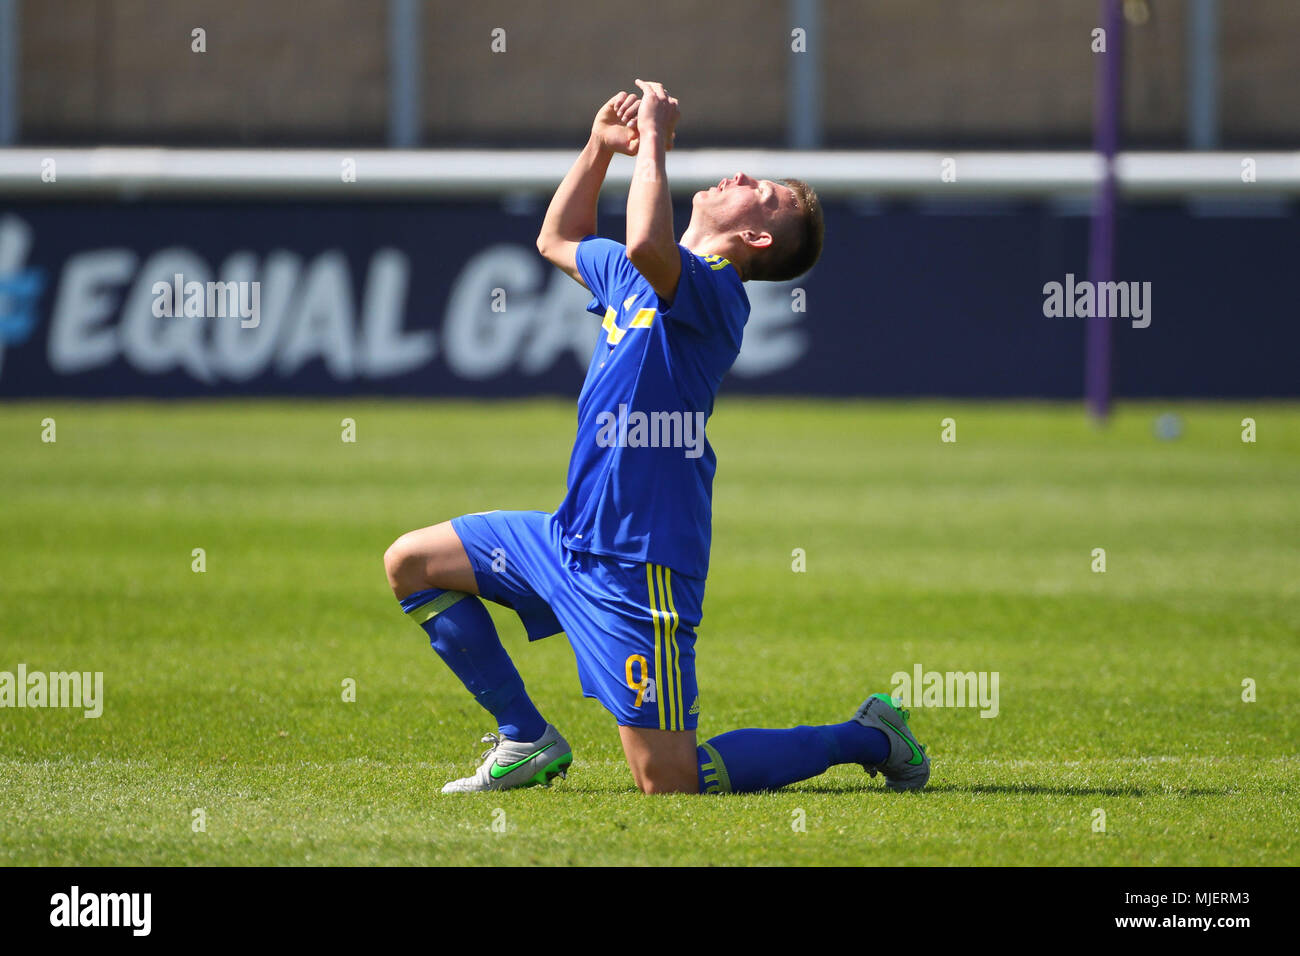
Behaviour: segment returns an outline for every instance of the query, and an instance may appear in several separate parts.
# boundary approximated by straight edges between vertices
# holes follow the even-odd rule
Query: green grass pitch
[[[103,671],[105,711],[97,720],[67,709],[0,709],[0,864],[907,864],[1296,865],[1300,851],[1300,408],[1293,404],[1123,405],[1109,429],[1092,429],[1077,407],[1019,404],[765,402],[723,397],[709,431],[719,456],[712,567],[697,651],[704,738],[736,727],[838,722],[900,670],[999,672],[999,715],[983,719],[975,708],[912,709],[912,726],[935,760],[928,791],[897,796],[852,766],[767,795],[643,797],[634,791],[610,717],[581,694],[564,637],[528,645],[510,612],[492,613],[538,704],[576,748],[573,772],[551,789],[443,797],[441,783],[475,767],[489,722],[399,611],[383,578],[381,552],[398,533],[468,511],[554,507],[560,501],[574,417],[572,403],[11,403],[0,407],[0,669]],[[1157,441],[1151,422],[1171,407],[1185,420],[1181,439]],[[1242,443],[1240,420],[1256,419],[1258,442]],[[956,419],[957,442],[940,442],[942,418]],[[356,443],[341,441],[342,418],[356,420]],[[1106,549],[1106,573],[1093,572],[1093,548]],[[56,442],[41,441],[43,418],[55,419]],[[206,572],[192,571],[194,548],[205,549]],[[792,571],[794,549],[804,549],[807,570]],[[343,681],[355,680],[356,702],[343,701]]]

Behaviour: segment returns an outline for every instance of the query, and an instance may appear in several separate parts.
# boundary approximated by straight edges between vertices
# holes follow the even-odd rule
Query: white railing
[[[380,196],[461,197],[550,192],[568,169],[578,150],[208,150],[133,148],[49,149],[0,149],[0,198],[211,196],[354,198]],[[668,170],[674,193],[687,194],[741,170],[760,178],[798,177],[810,181],[822,196],[1048,196],[1090,193],[1103,172],[1102,158],[1090,152],[957,152],[682,150],[670,154]],[[1246,152],[1198,153],[1125,152],[1117,159],[1116,172],[1123,194],[1148,197],[1213,194],[1246,198],[1256,195],[1300,194],[1300,152]],[[613,187],[630,183],[632,159],[616,156],[607,181]]]

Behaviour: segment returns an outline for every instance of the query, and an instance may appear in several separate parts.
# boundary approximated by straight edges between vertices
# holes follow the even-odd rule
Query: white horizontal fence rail
[[[48,149],[0,149],[0,198],[60,198],[223,197],[354,199],[364,197],[467,197],[552,192],[575,159],[577,150],[222,150],[135,148]],[[673,193],[690,194],[740,170],[759,178],[799,177],[812,183],[821,196],[1010,196],[1041,197],[1090,193],[1104,171],[1101,156],[1088,152],[992,152],[681,150],[669,155],[668,170]],[[1132,152],[1119,155],[1116,170],[1122,193],[1138,197],[1219,194],[1248,200],[1253,195],[1300,194],[1300,152]],[[618,188],[631,182],[632,159],[620,156],[612,163],[607,183]]]

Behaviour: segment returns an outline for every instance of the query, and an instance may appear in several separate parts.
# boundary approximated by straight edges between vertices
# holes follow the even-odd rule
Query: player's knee
[[[423,587],[423,562],[412,540],[410,533],[398,537],[384,553],[384,564],[389,583],[395,593],[400,596]]]
[[[635,781],[638,788],[643,794],[688,793],[699,793],[697,765],[662,759],[649,759],[632,768]]]

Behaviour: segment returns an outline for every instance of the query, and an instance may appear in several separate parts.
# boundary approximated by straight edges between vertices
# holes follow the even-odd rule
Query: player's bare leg
[[[465,550],[450,521],[403,534],[386,550],[384,561],[387,577],[396,597],[402,599],[419,590],[434,588],[477,595],[478,589],[473,569]]]
[[[653,728],[642,728],[619,725],[619,731],[625,755],[637,786],[644,793],[699,793],[696,731],[672,731]]]

